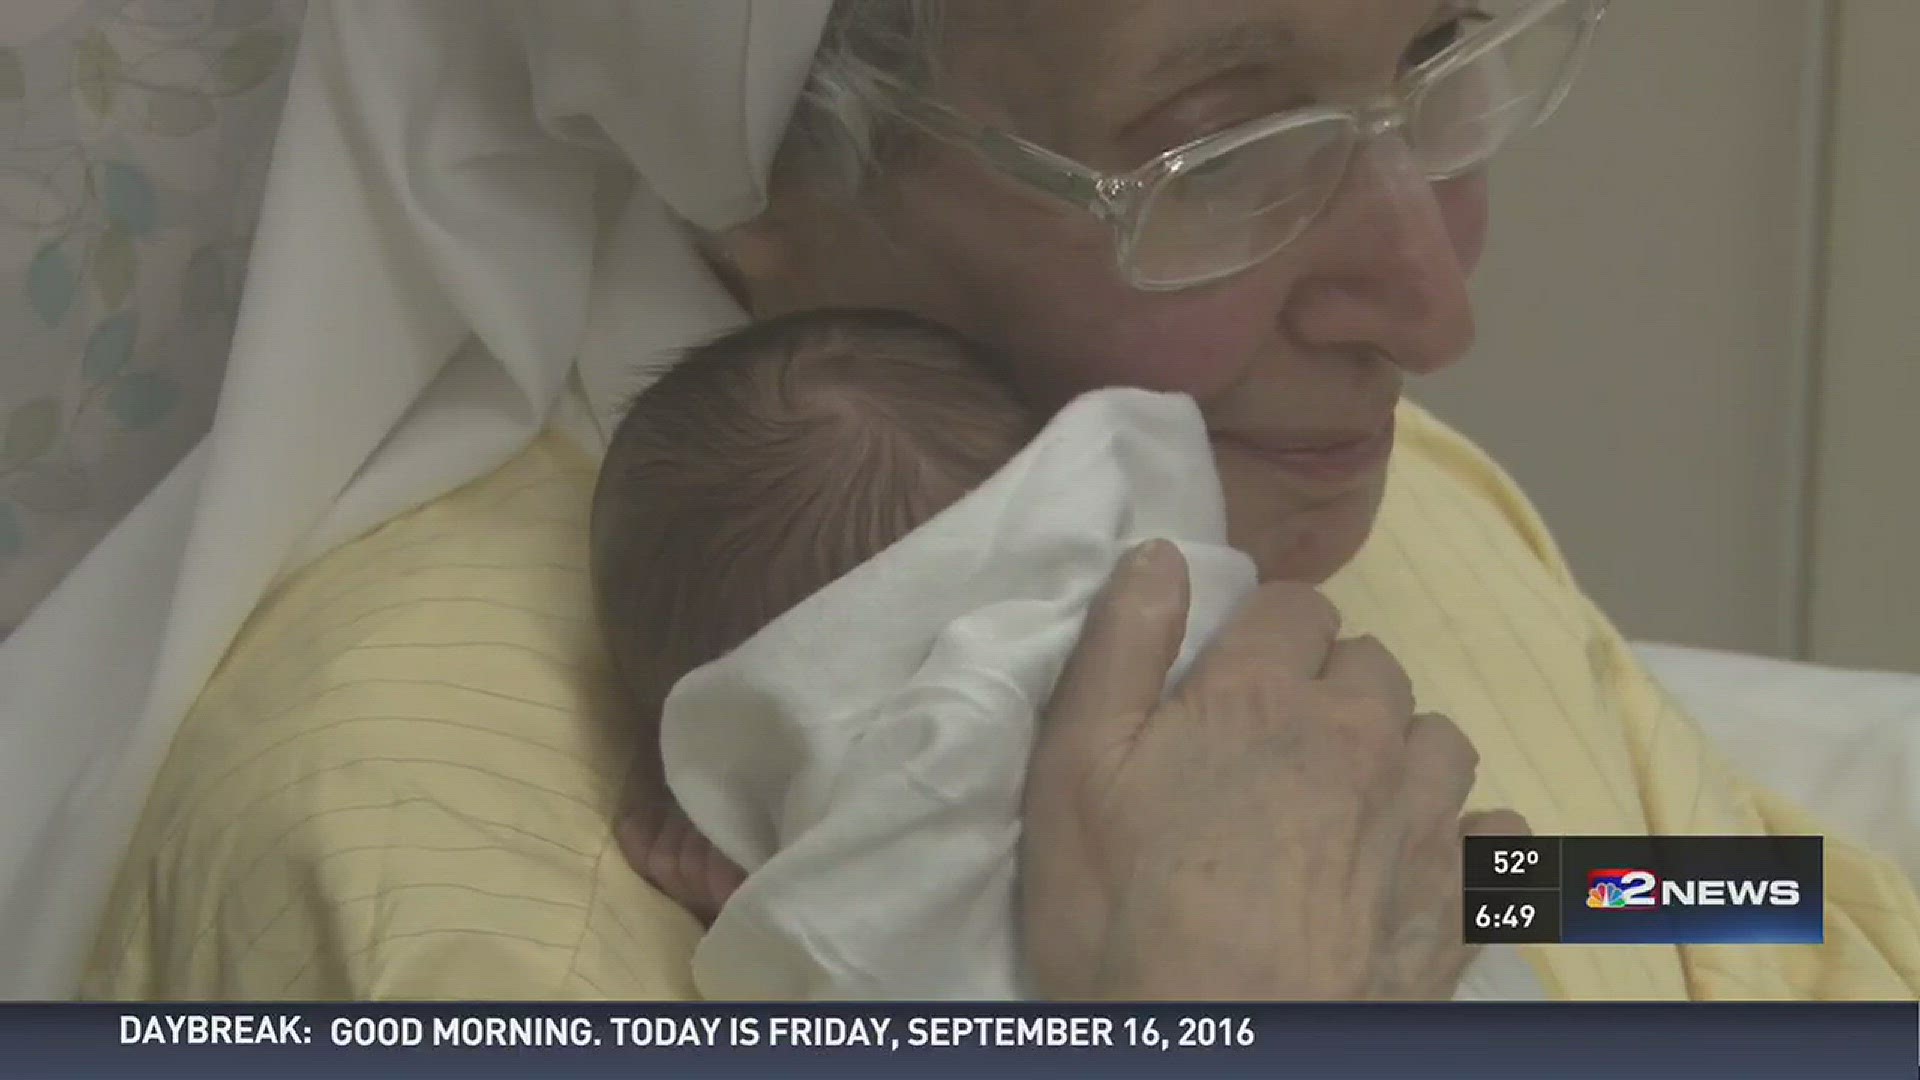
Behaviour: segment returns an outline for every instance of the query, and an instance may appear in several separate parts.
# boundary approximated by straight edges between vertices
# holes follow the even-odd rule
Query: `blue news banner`
[[[564,1077],[890,1077],[1257,1077],[1578,1080],[1911,1078],[1920,1059],[1920,1013],[1908,1005],[1218,1005],[1122,1007],[977,1005],[791,1006],[651,1005],[0,1005],[0,1077],[45,1080],[68,1077],[203,1078]]]
[[[1483,944],[1809,946],[1824,943],[1824,845],[1821,837],[1553,836],[1547,837],[1471,837],[1463,843],[1464,940]]]

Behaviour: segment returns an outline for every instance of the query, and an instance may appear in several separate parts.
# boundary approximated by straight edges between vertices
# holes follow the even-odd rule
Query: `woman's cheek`
[[[1471,275],[1476,269],[1484,252],[1489,220],[1489,193],[1487,175],[1483,172],[1438,184],[1435,188],[1436,199],[1463,274]]]
[[[1059,216],[1034,217],[1030,206],[1000,205],[977,193],[957,192],[950,201],[921,208],[922,249],[940,251],[948,287],[922,307],[983,340],[996,343],[1021,360],[1021,380],[1038,401],[1057,406],[1080,393],[1111,385],[1190,393],[1204,401],[1240,380],[1249,362],[1275,350],[1282,285],[1272,273],[1250,272],[1212,286],[1172,293],[1140,292],[1120,279],[1113,264],[1111,237],[1098,223]]]
[[[1270,298],[1228,285],[1190,294],[1157,294],[1132,291],[1110,294],[1085,311],[1085,317],[1067,321],[1082,329],[1048,349],[1048,381],[1065,396],[1104,386],[1128,386],[1189,394],[1204,403],[1210,401],[1242,379],[1251,361],[1274,348],[1275,306]]]

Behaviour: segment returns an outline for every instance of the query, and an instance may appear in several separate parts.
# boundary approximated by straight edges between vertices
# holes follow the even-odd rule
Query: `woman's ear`
[[[785,283],[793,277],[796,260],[791,240],[774,220],[775,214],[769,210],[752,221],[719,235],[706,238],[700,246],[710,266],[739,304],[755,317],[766,317],[782,306]]]
[[[708,259],[742,305],[756,318],[767,318],[798,310],[826,307],[873,307],[914,308],[910,283],[916,279],[901,262],[876,207],[814,191],[803,184],[776,185],[769,207],[757,218],[706,242]]]

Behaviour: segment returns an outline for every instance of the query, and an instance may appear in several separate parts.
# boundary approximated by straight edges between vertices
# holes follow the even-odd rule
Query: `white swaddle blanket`
[[[780,617],[733,653],[683,679],[665,705],[661,743],[669,785],[694,823],[749,874],[695,952],[694,974],[701,993],[711,999],[1019,999],[1023,993],[1012,908],[1021,794],[1036,717],[1078,635],[1085,611],[1121,556],[1138,542],[1159,537],[1178,543],[1189,565],[1192,602],[1176,680],[1257,581],[1252,562],[1227,545],[1224,506],[1201,416],[1190,398],[1134,390],[1107,390],[1080,398],[988,483],[893,546]],[[1461,998],[1538,999],[1544,995],[1530,967],[1516,955],[1488,953],[1470,970]]]

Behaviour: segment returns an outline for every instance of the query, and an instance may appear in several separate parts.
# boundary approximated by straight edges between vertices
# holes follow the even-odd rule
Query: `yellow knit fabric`
[[[688,998],[697,924],[626,869],[608,833],[628,753],[615,737],[587,588],[584,546],[592,464],[551,435],[496,472],[347,546],[301,572],[261,604],[184,724],[160,773],[101,926],[84,984],[86,997],[123,999]],[[1639,666],[1617,633],[1583,596],[1525,498],[1473,445],[1408,404],[1382,518],[1366,550],[1327,587],[1353,632],[1379,635],[1413,675],[1423,709],[1447,712],[1473,737],[1484,759],[1474,806],[1514,806],[1542,833],[1807,833],[1820,826],[1731,772]],[[1552,993],[1574,999],[1914,998],[1920,985],[1920,902],[1892,866],[1829,838],[1824,947],[1536,947],[1528,952]]]

